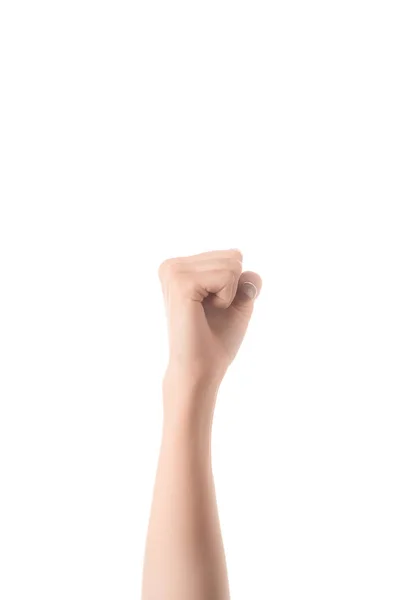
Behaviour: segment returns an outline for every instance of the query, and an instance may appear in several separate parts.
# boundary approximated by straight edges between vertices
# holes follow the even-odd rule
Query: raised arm
[[[204,253],[197,255],[166,260],[161,266],[159,272],[165,300],[170,346],[170,356],[162,387],[164,406],[163,432],[147,538],[143,574],[142,600],[229,600],[228,579],[216,501],[211,460],[211,433],[214,408],[219,386],[243,339],[252,313],[254,295],[261,290],[261,277],[252,271],[242,272],[242,255],[237,249]]]

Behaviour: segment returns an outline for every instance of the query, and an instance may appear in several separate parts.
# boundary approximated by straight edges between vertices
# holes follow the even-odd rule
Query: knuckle
[[[171,272],[173,271],[174,265],[173,259],[170,258],[163,261],[160,265],[158,269],[158,275],[161,280],[170,275]]]
[[[231,260],[232,268],[233,272],[236,274],[241,273],[242,269],[242,264],[240,260],[236,258],[234,258]]]
[[[232,257],[237,260],[242,261],[243,259],[243,253],[238,249],[234,249],[230,252],[232,252]]]
[[[167,271],[168,277],[174,279],[178,277],[181,273],[180,265],[177,263],[172,261],[168,264],[167,269]]]

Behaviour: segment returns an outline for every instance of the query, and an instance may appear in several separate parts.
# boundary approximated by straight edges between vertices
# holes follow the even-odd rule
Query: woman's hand
[[[186,257],[171,258],[163,262],[158,270],[164,296],[168,325],[170,352],[168,367],[164,379],[164,386],[174,385],[178,381],[181,389],[186,385],[190,390],[204,385],[218,389],[223,377],[238,351],[247,329],[253,310],[253,301],[260,292],[262,284],[261,276],[251,271],[242,272],[242,254],[238,249],[222,251],[214,251]]]

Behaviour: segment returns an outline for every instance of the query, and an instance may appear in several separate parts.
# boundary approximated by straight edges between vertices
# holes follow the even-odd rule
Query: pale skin
[[[237,248],[169,259],[162,263],[158,272],[164,296],[169,338],[169,360],[162,384],[164,417],[162,438],[146,544],[143,573],[142,600],[229,600],[229,584],[216,500],[211,458],[211,435],[214,410],[220,384],[237,353],[247,330],[262,283],[261,277],[255,272],[242,270],[243,255]],[[252,298],[244,293],[245,289],[256,295]]]

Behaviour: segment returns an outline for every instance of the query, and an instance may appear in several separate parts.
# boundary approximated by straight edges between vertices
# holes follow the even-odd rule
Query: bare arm
[[[256,281],[259,290],[261,285],[260,277],[250,271],[243,276],[236,251],[227,251],[223,253],[210,253],[176,260],[192,278],[192,287],[186,277],[176,285],[176,277],[182,267],[169,271],[163,285],[166,298],[170,338],[170,361],[163,383],[164,417],[162,438],[145,553],[142,600],[229,600],[229,591],[227,571],[218,515],[211,461],[211,436],[213,412],[220,383],[241,342],[251,314],[252,301],[238,290],[239,280]],[[196,300],[199,281],[195,273],[200,273],[201,284],[206,290],[205,296]],[[227,309],[232,306],[229,325],[227,321],[221,325],[218,315],[228,316]],[[228,265],[234,269],[235,280],[227,276],[226,257],[230,258]],[[215,259],[220,260],[220,275],[215,279]],[[212,275],[207,276],[207,262],[212,259]]]
[[[176,419],[164,420],[163,433],[147,542],[143,595],[144,600],[178,600],[182,599],[201,600],[225,600],[229,598],[227,574],[216,503],[211,463],[211,423],[199,423],[193,414],[180,414]],[[198,389],[194,391],[181,389],[178,382],[164,391],[164,399],[166,403],[171,399],[192,402],[212,401],[212,390]]]

